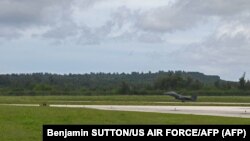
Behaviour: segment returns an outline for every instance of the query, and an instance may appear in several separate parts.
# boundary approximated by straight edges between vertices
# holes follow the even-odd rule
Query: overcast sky
[[[250,0],[0,0],[0,73],[22,73],[41,72],[64,73],[115,72],[129,72],[136,71],[143,72],[165,70],[163,71],[173,70],[196,71],[202,72],[206,74],[219,75],[222,79],[231,80],[237,80],[245,71],[250,79]]]

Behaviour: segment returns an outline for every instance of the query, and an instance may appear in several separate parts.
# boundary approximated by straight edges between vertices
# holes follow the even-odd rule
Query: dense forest
[[[0,75],[0,95],[114,95],[118,94],[131,95],[150,95],[162,94],[163,92],[172,90],[182,92],[186,94],[209,95],[250,95],[250,82],[245,80],[245,73],[239,80],[239,82],[233,82],[221,80],[219,76],[215,76],[207,75],[197,72],[171,71],[166,72],[162,71],[154,73],[149,72],[145,73],[134,72],[130,73],[100,73],[78,74],[67,74],[63,75],[46,73],[18,74],[6,74]]]

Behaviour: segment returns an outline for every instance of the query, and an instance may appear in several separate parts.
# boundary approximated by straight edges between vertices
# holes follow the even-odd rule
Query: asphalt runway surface
[[[80,108],[87,108],[103,110],[125,111],[129,111],[146,112],[166,113],[183,114],[203,115],[219,116],[230,117],[237,117],[250,118],[250,107],[229,106],[135,106],[129,105],[125,106],[115,105],[49,105],[52,107],[61,107]]]
[[[225,117],[235,117],[250,118],[250,107],[232,106],[144,106],[124,105],[77,105],[55,104],[52,104],[47,106],[54,107],[75,108],[86,108],[103,110],[124,111],[148,112],[161,113],[186,114],[199,115],[224,116]],[[0,105],[17,106],[41,106],[38,104],[0,104]]]

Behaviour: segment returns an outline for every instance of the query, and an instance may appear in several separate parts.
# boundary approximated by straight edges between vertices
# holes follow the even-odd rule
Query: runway
[[[121,105],[76,105],[56,104],[47,105],[50,107],[74,108],[86,108],[103,110],[124,111],[148,112],[161,113],[185,114],[200,115],[223,116],[226,117],[235,117],[250,118],[250,107],[245,107],[247,106],[242,107],[238,106],[147,106]],[[38,107],[41,105],[37,104],[0,104],[0,105],[11,106],[27,106]]]
[[[103,110],[125,111],[129,111],[146,112],[166,113],[183,114],[203,115],[219,116],[230,117],[235,117],[250,118],[250,107],[222,106],[135,106],[129,105],[131,106],[105,105],[49,105],[52,107],[61,107],[80,108],[87,108]]]

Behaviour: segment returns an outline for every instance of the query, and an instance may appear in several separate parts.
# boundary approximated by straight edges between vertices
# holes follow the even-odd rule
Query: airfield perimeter
[[[87,108],[103,110],[125,111],[149,112],[164,113],[183,114],[204,115],[218,116],[231,117],[235,117],[250,118],[250,107],[230,106],[145,106],[125,105],[81,105],[55,104],[51,104],[50,107],[54,107],[75,108]],[[2,104],[0,105],[19,106],[41,106],[38,104]]]

